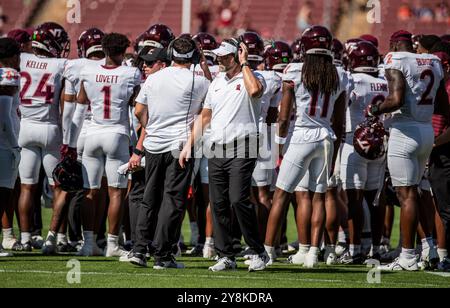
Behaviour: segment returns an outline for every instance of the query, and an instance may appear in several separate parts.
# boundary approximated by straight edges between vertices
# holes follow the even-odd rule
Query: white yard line
[[[440,276],[441,277],[450,278],[450,272],[425,272],[432,275]]]
[[[138,276],[143,277],[150,277],[173,278],[179,277],[186,278],[196,278],[232,280],[233,279],[247,280],[264,281],[270,280],[271,281],[282,281],[305,282],[329,283],[338,284],[348,283],[371,286],[369,283],[361,281],[351,281],[332,279],[315,279],[309,278],[273,277],[267,278],[269,277],[246,276],[248,277],[240,276],[232,276],[210,275],[192,275],[180,274],[172,275],[168,274],[138,273],[128,273],[106,272],[81,272],[82,275],[93,276],[125,276],[134,277]],[[60,271],[29,270],[6,270],[0,269],[0,273],[21,274],[32,274],[55,275],[67,275],[68,272]],[[440,287],[440,285],[432,284],[427,284],[411,282],[412,283],[406,282],[405,283],[399,282],[388,282],[380,284],[380,286],[387,285],[401,285],[406,286],[429,287]],[[439,273],[430,273],[434,275]]]

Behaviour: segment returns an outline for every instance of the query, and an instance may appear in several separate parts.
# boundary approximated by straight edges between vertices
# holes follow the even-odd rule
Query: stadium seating
[[[402,3],[401,1],[383,1],[381,7],[382,10],[381,23],[373,25],[373,34],[379,38],[380,46],[380,51],[383,53],[387,53],[389,46],[389,39],[392,33],[401,29],[405,29],[415,34],[434,34],[441,35],[447,33],[450,26],[449,24],[433,22],[429,23],[420,22],[416,18],[412,18],[406,22],[398,20],[397,16],[398,10]],[[428,0],[422,2],[423,6],[433,9],[437,3],[441,3],[441,0]]]
[[[1,6],[3,10],[3,14],[7,15],[8,21],[4,25],[2,30],[5,34],[10,30],[21,27],[26,23],[29,16],[32,12],[35,7],[37,0],[29,0],[25,1],[19,0],[10,0],[6,1],[2,1]]]

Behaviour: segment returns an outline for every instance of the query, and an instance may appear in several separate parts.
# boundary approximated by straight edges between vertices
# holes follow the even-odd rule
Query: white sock
[[[264,245],[264,247],[270,258],[272,258],[275,254],[275,247]]]
[[[352,257],[361,253],[361,245],[356,245],[350,244],[349,247],[349,252]]]
[[[46,240],[52,242],[52,243],[55,242],[56,237],[56,233],[52,231],[49,231],[47,236]]]
[[[341,243],[346,243],[346,235],[344,231],[339,231],[338,236],[338,242]]]
[[[410,249],[402,248],[402,250],[400,256],[401,257],[407,259],[414,259],[416,257],[415,253],[415,249]]]
[[[214,245],[214,238],[210,237],[206,237],[205,244],[206,245]]]
[[[447,249],[442,249],[438,248],[437,251],[441,262],[443,262],[446,257],[448,256],[448,252]]]
[[[93,237],[94,239],[93,231],[83,231],[84,245],[90,247],[94,246],[93,245]]]
[[[57,236],[57,243],[60,244],[60,243],[66,245],[67,245],[68,241],[67,240],[66,234],[60,233],[58,233]]]
[[[22,244],[26,244],[26,243],[31,241],[31,233],[29,232],[21,232],[21,242]]]
[[[5,239],[9,239],[14,238],[13,230],[12,228],[8,228],[6,229],[2,229],[3,234],[3,238]]]
[[[120,236],[111,235],[113,234],[108,234],[107,238],[107,242],[108,246],[113,247],[113,248],[118,247],[119,237]]]
[[[310,245],[307,245],[299,244],[299,253],[306,254],[308,253],[310,249]]]
[[[432,247],[434,247],[433,240],[431,237],[426,237],[428,238],[425,238],[421,240],[422,246],[422,248],[423,250],[428,249]]]
[[[313,255],[314,255],[318,256],[320,251],[321,250],[317,247],[310,247],[308,254]]]

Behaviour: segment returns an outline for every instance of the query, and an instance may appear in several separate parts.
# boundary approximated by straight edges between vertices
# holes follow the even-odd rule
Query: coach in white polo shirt
[[[177,268],[183,268],[182,264],[177,263],[172,255],[172,248],[178,241],[180,234],[182,219],[186,204],[193,163],[190,159],[185,168],[181,168],[178,162],[178,156],[189,137],[194,120],[194,116],[199,114],[210,83],[207,79],[190,71],[191,64],[200,62],[200,53],[194,41],[186,38],[179,38],[172,42],[168,50],[169,60],[173,60],[173,65],[149,76],[136,99],[136,114],[142,125],[146,127],[146,135],[144,143],[146,162],[146,187],[136,226],[136,243],[128,261],[139,266],[147,266],[145,256],[150,240],[155,250],[155,262],[154,269]],[[136,162],[132,159],[129,164],[132,168]],[[139,142],[136,149],[141,150]]]
[[[219,48],[213,51],[217,55],[221,72],[212,83],[208,92],[201,118],[197,120],[189,143],[185,148],[180,157],[180,164],[184,165],[184,159],[190,156],[191,145],[196,142],[201,135],[203,128],[210,124],[211,128],[210,140],[213,144],[214,157],[209,158],[209,178],[211,205],[213,216],[215,243],[216,250],[220,258],[216,264],[209,269],[214,272],[235,269],[236,263],[232,243],[232,207],[236,214],[243,236],[249,247],[258,254],[250,260],[249,271],[263,270],[269,260],[259,236],[255,207],[250,201],[251,181],[257,158],[258,138],[258,124],[261,108],[261,97],[265,88],[265,82],[262,76],[252,71],[248,63],[248,51],[246,46],[235,39],[223,41]]]

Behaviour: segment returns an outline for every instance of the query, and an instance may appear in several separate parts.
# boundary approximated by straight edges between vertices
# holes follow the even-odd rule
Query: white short
[[[100,189],[102,176],[106,173],[109,187],[118,188],[127,188],[127,184],[128,180],[126,175],[120,175],[117,171],[119,167],[127,163],[130,157],[129,148],[129,137],[122,134],[113,133],[109,134],[101,134],[89,136],[85,142],[82,160],[84,187],[86,189]]]
[[[11,150],[4,149],[0,149],[0,187],[3,188],[13,189],[18,175],[18,170],[20,159],[20,152],[14,152]]]
[[[290,144],[282,163],[280,169],[276,186],[280,189],[292,194],[307,172],[309,172],[308,187],[310,191],[318,193],[325,193],[328,187],[328,176],[330,173],[331,163],[333,151],[333,143],[329,138],[318,142],[299,144]]]
[[[375,160],[368,160],[359,155],[354,148],[353,143],[353,133],[348,133],[346,137],[346,141],[343,146],[341,161],[341,169],[340,174],[343,187],[346,190],[352,189],[372,191],[373,190],[378,190],[383,184],[383,180],[385,173],[385,167],[386,161],[385,157]]]
[[[21,159],[19,166],[19,172],[22,185],[23,184],[33,185],[38,183],[41,165],[42,163],[50,185],[54,185],[54,181],[52,175],[53,171],[60,160],[60,147],[62,143],[62,135],[61,126],[50,124],[31,123],[26,121],[22,121],[19,136],[19,144],[22,148]]]
[[[390,136],[388,154],[388,167],[394,187],[406,187],[419,185],[425,170],[427,162],[432,151],[434,142],[434,132],[431,124],[423,124],[417,123],[398,123],[391,129]]]

